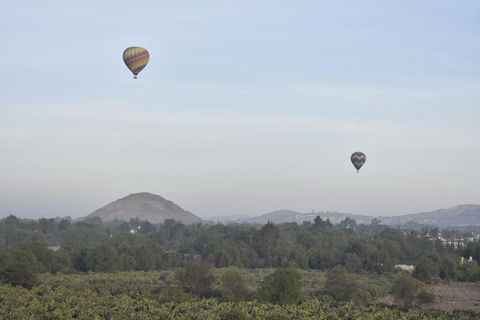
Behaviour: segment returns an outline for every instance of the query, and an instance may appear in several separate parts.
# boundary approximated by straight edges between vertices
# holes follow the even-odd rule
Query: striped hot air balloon
[[[139,72],[145,68],[149,61],[149,52],[145,49],[141,47],[128,47],[123,53],[123,59],[126,65],[134,75],[134,79],[136,79]]]
[[[357,170],[357,174],[359,171],[359,170],[363,165],[366,161],[366,157],[364,153],[360,152],[356,152],[351,155],[351,161],[354,166]]]

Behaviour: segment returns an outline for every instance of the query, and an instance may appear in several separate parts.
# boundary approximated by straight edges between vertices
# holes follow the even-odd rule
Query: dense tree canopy
[[[22,220],[12,215],[0,220],[0,253],[12,263],[27,263],[33,273],[51,272],[105,272],[162,270],[184,266],[189,261],[204,261],[219,269],[232,266],[251,269],[268,267],[328,270],[341,265],[349,272],[367,272],[380,274],[395,271],[395,266],[400,264],[417,265],[413,276],[426,283],[431,282],[438,278],[463,281],[475,281],[480,279],[480,270],[477,262],[480,257],[480,242],[471,242],[465,248],[443,243],[439,240],[440,234],[453,238],[472,233],[464,232],[458,229],[442,230],[435,228],[413,230],[408,233],[382,225],[380,220],[374,219],[370,225],[357,225],[354,219],[348,218],[335,226],[327,219],[316,217],[313,222],[300,225],[296,223],[253,225],[196,224],[187,226],[171,218],[155,225],[147,221],[138,220],[104,222],[98,217],[75,222],[67,218],[31,220]],[[7,263],[1,263],[0,268],[5,268]],[[461,264],[461,257],[465,258]]]

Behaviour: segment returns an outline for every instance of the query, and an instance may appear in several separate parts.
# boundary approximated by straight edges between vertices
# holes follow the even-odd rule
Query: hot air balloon
[[[357,170],[357,174],[359,171],[359,170],[363,165],[366,161],[366,157],[364,153],[360,152],[356,152],[351,155],[351,161],[354,166]]]
[[[137,79],[137,76],[140,71],[143,70],[149,61],[149,52],[145,49],[141,47],[128,47],[123,53],[123,59],[126,65],[134,75],[134,79]]]

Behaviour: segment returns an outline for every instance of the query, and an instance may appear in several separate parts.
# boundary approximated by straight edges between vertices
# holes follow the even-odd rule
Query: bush
[[[259,289],[259,294],[263,301],[273,303],[281,304],[281,305],[298,303],[302,297],[302,276],[299,270],[292,268],[287,269],[277,269],[271,274],[265,277]]]
[[[6,266],[4,269],[0,270],[0,282],[6,283],[10,284],[14,286],[21,286],[27,289],[30,289],[39,282],[36,276],[30,268],[26,263],[19,262],[15,262]]]
[[[220,278],[220,290],[225,300],[238,302],[244,300],[248,292],[245,280],[242,274],[238,270],[232,269],[234,270],[228,270],[223,273]]]
[[[417,293],[416,297],[416,301],[417,300],[419,304],[427,305],[429,304],[433,304],[435,301],[435,294],[431,292],[429,292],[424,288],[423,288]]]
[[[356,289],[356,284],[354,278],[347,273],[346,269],[340,266],[337,266],[327,272],[326,278],[325,287],[327,294],[334,298],[334,300],[339,301],[347,301],[351,300],[354,296]]]
[[[183,269],[178,269],[175,273],[175,278],[179,283],[180,285],[185,291],[201,297],[207,295],[211,290],[212,285],[214,281],[214,268],[209,264],[205,262],[200,262],[188,261]]]
[[[435,300],[435,295],[431,292],[427,291],[424,284],[417,280],[407,275],[403,274],[399,274],[399,275],[393,284],[393,294],[397,302],[402,304],[407,307],[412,306],[415,302],[415,305],[426,304],[432,304]]]
[[[415,294],[420,287],[421,286],[421,282],[405,274],[400,273],[395,281],[394,280],[392,291],[393,291],[393,295],[397,303],[400,303],[408,307],[412,305],[415,298]]]
[[[479,280],[480,278],[480,269],[478,265],[477,261],[466,261],[466,262],[459,265],[457,270],[458,276],[458,280],[463,281],[470,282],[474,282]]]

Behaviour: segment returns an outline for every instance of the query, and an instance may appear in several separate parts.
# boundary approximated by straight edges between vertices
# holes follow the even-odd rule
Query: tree
[[[31,289],[35,285],[38,283],[38,279],[27,263],[23,262],[15,262],[7,265],[4,269],[0,270],[0,282],[8,283],[14,286],[18,286],[19,285],[27,289]]]
[[[15,228],[20,226],[20,221],[16,216],[12,215],[9,216],[4,219],[4,224],[10,227],[14,227]]]
[[[147,245],[142,245],[141,247],[137,248],[136,255],[136,269],[138,270],[149,271],[155,269],[156,265],[155,256],[154,254]]]
[[[176,270],[174,277],[178,281],[180,285],[185,291],[201,297],[206,295],[211,289],[214,279],[214,271],[213,266],[205,262],[188,261],[183,269]]]
[[[164,236],[163,233],[157,232],[153,232],[149,237],[150,240],[157,243],[163,247],[164,246],[166,241]]]
[[[130,231],[132,228],[132,226],[126,221],[122,221],[120,225],[118,225],[117,230],[120,230],[130,232]]]
[[[117,251],[114,246],[108,244],[101,244],[89,249],[88,250],[86,256],[86,265],[89,270],[96,272],[104,272],[113,273],[119,271],[121,268],[121,259],[118,255]]]
[[[480,269],[478,265],[477,261],[465,261],[465,263],[460,264],[457,270],[458,274],[458,278],[460,281],[464,281],[473,282],[478,281],[480,278]]]
[[[55,221],[52,217],[51,219],[41,218],[39,221],[38,225],[41,231],[45,234],[53,231],[54,229],[55,231]]]
[[[139,232],[147,234],[151,234],[156,232],[156,228],[155,225],[150,222],[146,220],[144,221],[143,221],[140,227]]]
[[[435,278],[439,276],[440,270],[439,272],[439,267],[437,265],[432,259],[427,256],[423,255],[417,261],[413,275],[415,278],[425,283],[429,283]]]
[[[72,263],[71,258],[67,251],[63,249],[60,250],[55,252],[55,263],[53,264],[51,272],[54,273],[60,272],[64,272],[70,269],[71,271],[72,267]]]
[[[323,221],[320,216],[318,216],[314,219],[314,223],[313,227],[316,229],[330,229],[334,226],[333,225],[330,221],[328,217],[326,220],[327,221]]]
[[[273,257],[275,248],[277,243],[277,239],[279,234],[279,231],[276,225],[269,221],[265,225],[265,226],[261,228],[261,236],[266,248],[266,255],[267,261],[269,264],[271,260]]]
[[[355,272],[357,273],[361,271],[362,267],[362,262],[358,255],[354,253],[347,253],[345,259],[345,267],[351,272]]]
[[[213,264],[218,268],[222,268],[230,266],[239,266],[240,262],[238,261],[239,255],[236,244],[231,240],[227,240],[220,238],[213,241],[207,244],[204,254],[206,257],[206,261]]]
[[[407,307],[411,307],[416,298],[417,291],[422,287],[422,283],[414,278],[411,277],[403,273],[400,273],[394,282],[392,287],[393,295],[397,303],[400,303]]]
[[[458,273],[457,269],[460,263],[460,257],[455,255],[446,255],[441,258],[439,265],[440,272],[439,274],[442,279],[451,280],[456,281],[458,277]]]
[[[0,269],[2,269],[4,268],[12,262],[13,262],[13,258],[11,254],[7,253],[1,253],[0,251]]]
[[[480,243],[476,242],[470,242],[472,243],[468,243],[468,244],[464,251],[463,256],[467,258],[472,257],[474,261],[480,261]]]
[[[95,225],[89,223],[85,221],[81,221],[74,223],[74,227],[75,226],[70,234],[70,240],[75,240],[82,244],[89,246],[105,242],[108,238],[108,235],[104,229],[102,229]]]
[[[440,236],[440,230],[437,228],[433,228],[435,229],[431,230],[430,235],[436,239],[437,238]]]
[[[52,272],[55,264],[55,254],[53,250],[49,249],[45,243],[39,242],[27,242],[23,244],[22,249],[25,251],[31,252],[36,258],[36,260],[42,264],[43,268],[40,272]]]
[[[226,271],[221,275],[220,280],[220,290],[224,298],[228,301],[233,301],[238,302],[244,300],[248,292],[246,284],[245,279],[241,273],[238,269],[231,269]]]
[[[46,272],[46,271],[41,262],[37,260],[36,256],[31,251],[25,250],[18,250],[13,253],[14,260],[15,259],[18,263],[23,263],[29,266],[29,270],[30,270],[35,273],[42,273]]]
[[[326,277],[325,287],[327,294],[333,297],[337,301],[350,301],[356,289],[356,285],[353,277],[349,275],[345,269],[341,266],[337,266],[327,272]]]
[[[289,261],[291,256],[294,249],[294,237],[290,231],[286,231],[280,233],[277,239],[274,255],[278,261],[277,266],[288,267],[292,266]]]
[[[302,275],[298,269],[291,268],[287,269],[279,268],[269,275],[265,277],[260,286],[259,290],[259,294],[263,301],[273,303],[281,304],[281,305],[298,303],[302,296]]]
[[[356,221],[353,219],[349,217],[347,217],[339,223],[336,227],[339,229],[344,229],[348,228],[355,229],[356,225]]]
[[[64,219],[60,221],[58,225],[58,230],[61,231],[70,230],[72,227],[72,223],[68,220]]]

